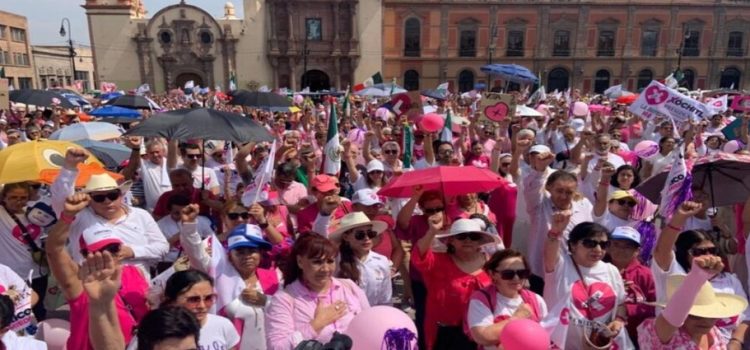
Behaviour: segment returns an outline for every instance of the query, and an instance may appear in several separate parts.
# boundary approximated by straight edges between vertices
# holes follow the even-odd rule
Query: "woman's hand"
[[[241,296],[242,300],[252,305],[259,306],[265,306],[267,300],[267,296],[264,293],[260,292],[253,288],[248,287],[242,291]]]
[[[689,201],[684,201],[678,208],[674,216],[680,216],[684,219],[691,217],[698,213],[702,210],[703,206],[701,203],[697,202]]]
[[[526,303],[522,303],[513,314],[511,318],[520,319],[528,319],[532,317],[533,312],[530,306]]]
[[[572,214],[572,210],[564,210],[562,211],[557,211],[552,214],[550,222],[551,224],[550,232],[553,232],[557,234],[562,234],[567,227],[570,221]]]
[[[608,324],[607,327],[611,332],[611,336],[609,337],[613,338],[618,335],[623,328],[624,328],[625,324],[622,320],[616,319]]]
[[[265,215],[265,211],[263,207],[259,204],[258,203],[254,203],[249,209],[249,213],[254,219],[258,224],[262,224],[266,223]]]
[[[320,332],[323,328],[336,321],[348,313],[348,305],[343,301],[336,301],[332,304],[326,304],[321,300],[319,300],[315,311],[314,318],[310,324],[316,332]]]
[[[442,230],[444,226],[444,217],[443,212],[437,212],[439,213],[435,213],[428,217],[429,230],[433,232],[434,233],[436,233]]]
[[[120,288],[122,267],[112,256],[109,252],[105,251],[91,254],[90,253],[79,269],[79,278],[85,291],[92,302],[104,303],[108,303],[112,301]]]
[[[197,204],[189,204],[182,209],[180,214],[181,222],[184,223],[191,222],[195,222],[200,210],[199,209],[199,205]]]
[[[87,152],[80,148],[72,148],[67,150],[64,161],[64,168],[70,170],[77,170],[77,164],[83,163],[87,160],[89,156]]]
[[[711,255],[702,255],[704,256],[694,257],[692,264],[694,268],[699,268],[703,270],[712,276],[716,275],[724,270],[724,265],[720,257]]]

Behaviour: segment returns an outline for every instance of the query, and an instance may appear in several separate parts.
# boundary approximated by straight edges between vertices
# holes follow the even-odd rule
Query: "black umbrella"
[[[244,90],[240,90],[231,94],[231,99],[229,103],[233,105],[239,105],[268,110],[279,110],[285,108],[291,107],[292,105],[291,101],[286,97],[275,93],[265,92],[252,92]]]
[[[33,89],[22,89],[11,91],[8,98],[13,102],[44,107],[49,106],[58,106],[64,108],[78,107],[61,94],[53,91]]]
[[[118,106],[133,109],[149,109],[152,107],[148,100],[142,96],[136,95],[123,95],[107,102],[106,105]]]
[[[253,141],[272,141],[273,137],[266,128],[251,119],[237,114],[205,108],[196,108],[194,109],[182,109],[156,114],[128,131],[126,135],[153,137],[158,136],[173,139],[186,140],[190,139],[221,140],[242,143]]]

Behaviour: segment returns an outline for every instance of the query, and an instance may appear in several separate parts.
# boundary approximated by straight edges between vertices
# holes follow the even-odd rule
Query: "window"
[[[25,30],[19,28],[15,28],[11,27],[11,38],[13,41],[20,42],[25,42],[26,40]]]
[[[413,70],[407,70],[404,74],[404,88],[408,91],[412,91],[419,90],[419,74],[417,71]]]
[[[598,41],[597,52],[597,56],[609,57],[614,56],[615,39],[615,35],[614,31],[607,30],[603,31],[600,31]]]
[[[700,49],[699,45],[700,33],[698,30],[688,30],[685,34],[683,45],[683,49],[682,56],[695,57],[700,55]]]
[[[720,88],[737,89],[740,85],[741,72],[737,68],[732,67],[724,69],[721,73],[720,84]]]
[[[459,57],[476,57],[476,30],[462,30],[460,33],[460,44]]]
[[[320,18],[306,18],[305,23],[306,35],[306,39],[313,41],[318,41],[322,40],[322,22]]]
[[[5,39],[6,35],[6,29],[7,27],[3,25],[0,25],[0,39]]]
[[[643,69],[638,73],[637,88],[638,90],[642,89],[649,85],[653,79],[653,72],[649,69]]]
[[[84,91],[89,90],[89,72],[87,71],[80,71],[76,70],[74,76],[74,80],[77,81],[81,81],[82,83],[82,90]]]
[[[14,77],[11,77],[7,76],[6,79],[8,80],[9,86],[13,87],[15,88],[16,86],[14,82]]]
[[[610,75],[609,71],[604,69],[597,71],[595,76],[594,91],[595,93],[600,94],[604,92],[610,85]]]
[[[547,89],[550,91],[558,90],[556,91],[565,91],[569,86],[569,73],[566,69],[562,68],[556,68],[549,72],[548,78]]]
[[[31,89],[32,87],[32,78],[20,77],[18,79],[18,88],[21,89]]]
[[[459,73],[458,80],[458,84],[459,92],[463,93],[474,89],[474,73],[469,70],[464,70]]]
[[[404,56],[409,57],[420,57],[420,46],[421,26],[420,21],[416,18],[410,18],[405,22],[404,35]]]
[[[4,62],[6,64],[12,64],[9,51],[1,51],[0,49],[0,54],[2,54],[2,62]]]
[[[524,57],[524,31],[508,31],[508,41],[507,45],[506,56],[511,57]]]
[[[171,33],[167,31],[164,31],[160,33],[159,37],[160,41],[164,44],[170,44],[172,41],[172,37]]]
[[[202,44],[209,44],[211,43],[213,39],[211,33],[207,32],[208,31],[204,31],[200,33],[200,40]]]
[[[22,55],[22,59],[23,65],[29,66],[30,64],[29,55],[25,53],[23,54]]]
[[[6,62],[5,58],[6,52],[0,49],[0,64],[6,64],[9,62]]]
[[[689,90],[693,90],[695,77],[695,71],[691,69],[687,69],[683,70],[683,78],[679,85],[688,89]]]
[[[554,33],[553,52],[553,56],[570,56],[570,31],[564,30],[559,30]]]
[[[726,55],[729,57],[740,57],[744,56],[743,47],[743,33],[738,31],[733,31],[729,33],[728,38],[727,51]]]
[[[654,29],[648,29],[642,32],[641,43],[641,55],[648,57],[655,57],[657,54],[658,34],[658,30]]]

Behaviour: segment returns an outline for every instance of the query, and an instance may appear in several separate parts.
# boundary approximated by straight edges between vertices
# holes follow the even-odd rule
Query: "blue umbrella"
[[[95,109],[88,113],[91,116],[103,118],[102,120],[107,122],[118,123],[128,123],[136,121],[140,119],[141,113],[136,110],[117,106],[108,105]]]
[[[107,93],[103,93],[98,97],[102,100],[108,100],[113,99],[118,97],[123,96],[123,93],[117,92],[111,92]]]
[[[92,153],[98,159],[103,162],[106,168],[113,169],[117,168],[121,164],[130,157],[132,150],[125,146],[117,143],[97,141],[87,139],[83,140],[73,142],[83,147]]]
[[[480,68],[481,71],[490,74],[499,76],[504,80],[521,84],[532,84],[538,82],[538,78],[527,68],[516,64],[488,64]]]

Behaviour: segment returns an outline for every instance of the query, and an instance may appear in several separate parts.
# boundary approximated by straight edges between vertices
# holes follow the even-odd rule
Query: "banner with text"
[[[692,120],[697,122],[708,118],[713,114],[707,105],[682,94],[675,90],[671,89],[657,81],[652,81],[629,108],[629,111],[647,120],[652,120],[660,115],[666,116],[670,118],[676,123],[680,124]]]

